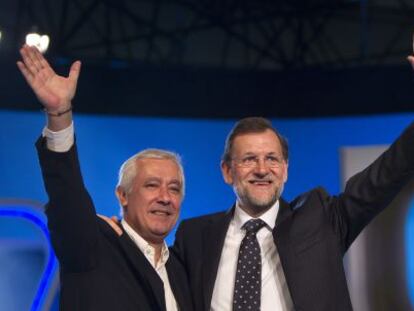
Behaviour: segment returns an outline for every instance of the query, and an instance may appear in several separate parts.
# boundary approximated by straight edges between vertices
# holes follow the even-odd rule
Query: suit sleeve
[[[49,200],[46,206],[46,213],[53,246],[60,263],[62,269],[74,272],[86,271],[92,269],[96,263],[96,249],[98,241],[98,227],[96,213],[91,199],[84,185],[81,173],[75,144],[68,152],[57,153],[47,149],[45,139],[40,138],[36,144],[45,187]]]
[[[330,197],[326,196],[322,199],[327,201],[325,205],[329,207],[328,213],[335,229],[339,231],[339,235],[341,238],[345,252],[354,240],[365,226],[378,214],[387,207],[401,190],[412,178],[414,174],[414,122],[400,136],[383,154],[364,170],[350,178],[347,183],[344,192],[338,197]]]

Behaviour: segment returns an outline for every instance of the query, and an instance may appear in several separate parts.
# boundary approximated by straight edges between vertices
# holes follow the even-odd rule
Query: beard
[[[272,207],[280,197],[283,190],[284,185],[283,184],[278,188],[276,188],[274,192],[270,195],[263,197],[258,197],[257,195],[253,195],[249,190],[244,187],[240,187],[234,186],[234,191],[242,208],[249,214],[256,217],[261,215]]]

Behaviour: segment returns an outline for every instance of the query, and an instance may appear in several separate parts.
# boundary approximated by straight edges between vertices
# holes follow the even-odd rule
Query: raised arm
[[[58,131],[68,127],[72,121],[72,112],[71,114],[72,101],[76,92],[77,83],[80,71],[81,65],[80,61],[77,61],[72,64],[68,77],[58,76],[37,48],[25,45],[19,50],[23,61],[18,61],[17,65],[29,85],[43,106],[47,114],[48,122],[48,128],[53,131]]]
[[[407,59],[411,65],[414,70],[414,56],[408,56]]]
[[[62,269],[75,272],[92,270],[98,262],[96,250],[99,236],[99,232],[95,209],[83,182],[75,144],[64,147],[65,151],[55,150],[55,144],[48,145],[47,141],[57,139],[53,135],[58,133],[53,133],[52,137],[41,137],[36,144],[42,171],[45,186],[49,199],[45,212],[48,218],[48,225],[55,252],[59,259]],[[23,60],[17,62],[18,67],[46,111],[48,123],[47,127],[54,132],[61,131],[59,135],[65,132],[60,130],[68,128],[72,122],[72,114],[71,109],[72,101],[75,95],[77,82],[80,71],[80,62],[78,61],[72,64],[68,77],[63,77],[56,74],[49,64],[37,49],[24,45],[20,51]]]
[[[330,198],[329,213],[332,217],[331,221],[340,232],[344,245],[344,251],[348,248],[364,227],[378,214],[390,204],[392,200],[396,197],[403,187],[407,185],[414,176],[414,123],[412,123],[384,153],[365,169],[350,178],[347,182],[344,192],[336,199]]]

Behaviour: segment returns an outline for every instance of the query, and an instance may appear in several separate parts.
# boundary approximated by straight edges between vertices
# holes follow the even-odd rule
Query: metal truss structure
[[[414,17],[414,2],[407,0],[284,0],[101,0],[18,0],[0,4],[0,18],[10,21],[2,26],[13,31],[13,37],[10,44],[15,51],[20,46],[26,33],[31,30],[49,34],[51,41],[50,54],[57,56],[95,60],[117,60],[134,63],[146,63],[160,65],[182,65],[255,70],[278,70],[301,69],[309,67],[336,68],[345,68],[363,65],[393,64],[400,63],[411,50],[412,24]]]

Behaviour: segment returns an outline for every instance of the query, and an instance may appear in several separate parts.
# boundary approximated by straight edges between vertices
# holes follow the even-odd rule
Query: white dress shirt
[[[279,200],[269,210],[259,217],[267,224],[256,234],[261,250],[262,270],[261,311],[287,311],[294,310],[293,305],[287,285],[277,249],[273,239],[272,231],[274,227],[279,208]],[[231,311],[233,307],[233,296],[238,254],[241,242],[245,235],[245,230],[242,229],[243,224],[252,218],[237,205],[237,204],[225,238],[223,249],[221,255],[214,287],[210,310],[213,311]]]
[[[122,224],[127,234],[133,241],[145,256],[160,277],[164,284],[164,288],[166,307],[166,311],[178,311],[178,307],[169,282],[167,271],[165,265],[169,256],[169,252],[168,248],[164,242],[160,259],[156,264],[154,259],[155,251],[153,247],[147,242],[128,225],[125,220],[121,220]],[[69,150],[74,143],[74,127],[72,123],[69,127],[57,132],[52,131],[46,127],[43,130],[42,134],[46,139],[46,144],[48,149],[55,152],[65,152]]]

